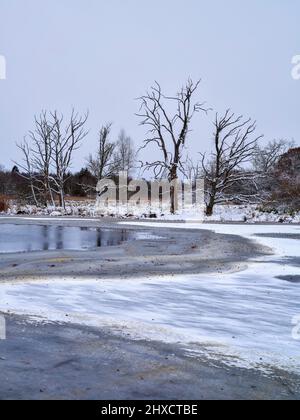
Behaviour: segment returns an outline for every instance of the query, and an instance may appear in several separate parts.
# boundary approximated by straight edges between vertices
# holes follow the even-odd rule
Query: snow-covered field
[[[117,334],[127,334],[136,339],[154,340],[181,344],[191,356],[204,353],[208,357],[219,359],[231,365],[259,368],[266,371],[275,367],[300,374],[300,343],[292,333],[296,330],[293,323],[300,314],[300,276],[300,250],[299,243],[300,227],[291,225],[268,226],[256,225],[205,225],[189,223],[185,228],[196,229],[208,229],[224,234],[238,234],[258,241],[274,250],[275,255],[262,257],[250,262],[247,269],[238,273],[194,275],[144,278],[128,280],[89,280],[63,281],[58,279],[54,282],[45,281],[30,283],[8,283],[0,285],[0,311],[31,315],[35,320],[46,321],[71,322],[100,327],[108,327]],[[169,223],[162,226],[180,230],[182,224]],[[145,226],[153,225],[159,231],[160,223],[144,222]],[[276,238],[256,236],[261,234],[266,235],[278,234]],[[286,275],[291,281],[277,278]]]

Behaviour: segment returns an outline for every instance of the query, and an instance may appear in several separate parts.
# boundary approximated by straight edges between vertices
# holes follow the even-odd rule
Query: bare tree
[[[30,184],[34,201],[37,202],[37,196],[33,192],[38,193],[43,205],[47,206],[49,199],[52,205],[54,205],[54,200],[50,184],[50,171],[52,151],[52,141],[51,137],[53,128],[50,122],[46,111],[43,111],[39,116],[35,116],[35,127],[33,131],[30,131],[28,136],[22,143],[17,145],[22,152],[23,156],[23,162],[20,166],[24,172],[19,175],[28,180]]]
[[[151,144],[157,146],[161,153],[161,158],[153,162],[142,163],[145,170],[153,170],[156,179],[166,176],[170,182],[177,181],[180,171],[184,173],[183,162],[183,154],[192,119],[197,112],[203,111],[208,112],[204,108],[204,103],[193,102],[193,97],[199,86],[200,82],[195,83],[190,79],[175,97],[171,97],[165,96],[162,92],[161,86],[156,82],[151,92],[140,98],[141,102],[140,114],[136,114],[142,119],[141,125],[149,127],[148,136],[145,140],[143,148]],[[171,187],[171,214],[176,211],[175,188]],[[176,109],[174,113],[170,115],[166,104],[175,105]]]
[[[196,182],[196,180],[202,178],[203,176],[203,171],[202,167],[201,162],[200,160],[194,160],[189,156],[188,156],[184,164],[184,174],[187,179],[191,181]]]
[[[217,113],[214,125],[215,129],[214,136],[214,150],[212,154],[212,159],[206,162],[206,156],[202,154],[202,166],[206,180],[206,192],[208,199],[206,212],[209,217],[213,214],[214,206],[225,201],[245,201],[249,200],[249,195],[239,194],[228,195],[231,189],[239,183],[245,182],[251,182],[255,185],[255,174],[246,170],[245,165],[253,160],[259,139],[264,136],[253,136],[256,130],[256,123],[250,119],[244,120],[243,116],[237,116],[228,109],[222,118]]]
[[[288,152],[289,149],[293,148],[295,143],[292,141],[288,141],[283,139],[281,140],[274,140],[269,142],[265,147],[261,147],[257,145],[253,159],[253,165],[256,171],[262,174],[267,175],[274,171],[276,166],[283,155]]]
[[[51,176],[52,186],[53,191],[58,194],[61,207],[65,208],[65,185],[68,179],[67,175],[70,170],[72,164],[73,154],[80,147],[81,143],[88,133],[85,128],[88,117],[88,113],[83,116],[80,116],[73,110],[69,121],[64,125],[64,116],[57,113],[58,112],[51,113],[53,124],[52,138],[51,142],[53,150],[52,157],[52,165],[55,172],[55,176]]]
[[[23,159],[22,163],[16,163],[21,170],[17,172],[18,176],[19,176],[26,180],[29,184],[33,200],[36,206],[38,206],[37,192],[38,194],[44,191],[37,185],[40,181],[37,176],[33,168],[33,162],[31,154],[31,150],[28,142],[25,138],[22,143],[16,145],[21,151],[23,155]]]
[[[50,171],[52,152],[52,139],[53,125],[49,120],[47,112],[43,111],[39,117],[35,117],[35,130],[29,132],[29,136],[31,140],[31,146],[30,151],[32,155],[32,163],[34,171],[38,173],[42,181],[43,189],[43,202],[46,206],[49,198],[52,205],[56,205],[54,200],[50,183]]]
[[[110,123],[103,126],[102,127],[99,133],[98,144],[98,149],[96,154],[94,157],[91,153],[87,160],[88,162],[87,167],[93,176],[99,181],[105,178],[110,178],[114,173],[114,154],[116,147],[115,143],[110,142],[109,137],[111,130],[112,124]]]
[[[127,135],[123,128],[119,134],[114,153],[114,169],[115,173],[122,171],[126,171],[130,175],[134,168],[135,164],[136,153],[134,145],[132,138]]]

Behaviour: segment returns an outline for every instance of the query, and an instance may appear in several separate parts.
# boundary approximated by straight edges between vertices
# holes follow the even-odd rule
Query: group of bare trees
[[[55,207],[55,197],[58,197],[60,206],[65,208],[65,185],[68,179],[68,175],[72,165],[73,154],[78,149],[88,133],[86,129],[86,123],[88,118],[88,114],[81,116],[73,111],[69,119],[67,121],[64,116],[55,111],[49,113],[45,111],[35,118],[35,129],[29,132],[28,136],[18,146],[23,155],[23,162],[18,164],[19,172],[20,176],[25,178],[29,183],[33,198],[36,205],[40,203],[46,205],[50,202]]]
[[[79,149],[88,134],[87,126],[88,114],[80,115],[73,111],[69,119],[67,119],[56,111],[52,112],[43,111],[34,121],[34,130],[29,132],[22,142],[17,145],[22,152],[23,160],[16,164],[19,176],[26,180],[30,188],[32,198],[35,204],[46,206],[50,203],[54,208],[58,199],[59,207],[65,207],[66,186],[72,176],[71,171],[74,152]],[[81,185],[87,190],[95,190],[97,182],[104,178],[110,178],[117,175],[119,171],[125,171],[129,173],[134,169],[135,151],[132,139],[122,129],[116,142],[110,139],[112,124],[105,124],[99,132],[97,150],[95,154],[90,154],[87,159],[87,169],[91,176],[85,177],[94,181]]]
[[[111,178],[117,175],[121,171],[126,171],[130,174],[134,170],[136,155],[134,144],[131,137],[127,136],[125,130],[122,129],[116,142],[111,141],[110,137],[112,124],[106,124],[100,130],[98,138],[98,149],[95,155],[90,154],[87,160],[87,167],[91,174],[96,178],[97,182],[105,178]]]
[[[164,95],[158,82],[146,95],[141,98],[141,110],[138,115],[141,119],[141,124],[149,127],[143,148],[153,145],[157,148],[161,156],[157,160],[142,162],[143,169],[153,171],[155,178],[168,178],[170,182],[178,180],[181,174],[190,179],[204,178],[205,184],[206,214],[211,217],[216,204],[229,203],[253,203],[264,202],[271,198],[272,192],[270,184],[274,185],[274,173],[281,156],[292,147],[292,143],[282,140],[270,142],[266,147],[260,146],[259,142],[263,136],[255,134],[257,130],[256,122],[237,115],[228,110],[221,116],[217,113],[213,122],[214,129],[213,134],[212,152],[208,154],[199,153],[200,159],[191,159],[188,155],[188,149],[189,133],[193,119],[198,112],[208,112],[203,103],[195,99],[200,82],[195,83],[190,79],[177,95],[173,97]],[[171,192],[171,212],[175,213],[174,188]],[[170,112],[172,103],[176,110]]]
[[[283,155],[287,153],[291,149],[295,147],[295,141],[288,141],[284,139],[280,139],[271,141],[264,147],[257,145],[254,156],[252,161],[254,169],[259,173],[269,175],[273,173],[274,169],[278,164]]]
[[[237,117],[228,110],[223,117],[216,116],[214,124],[214,150],[210,158],[206,160],[206,155],[202,155],[201,163],[186,156],[188,137],[193,117],[200,111],[207,113],[208,109],[204,107],[204,103],[198,101],[194,98],[201,81],[195,83],[190,79],[176,96],[170,97],[163,94],[160,85],[156,84],[149,93],[141,98],[141,112],[137,115],[142,118],[141,124],[149,127],[149,131],[143,147],[153,144],[160,150],[161,158],[152,162],[142,163],[145,170],[152,169],[156,178],[167,177],[170,182],[178,180],[180,173],[191,178],[204,177],[206,182],[207,215],[212,215],[215,204],[228,200],[228,191],[236,184],[241,181],[255,182],[254,176],[242,169],[245,164],[251,160],[256,150],[260,136],[254,136],[257,125],[250,120],[244,120],[242,116]],[[175,212],[174,195],[171,190],[171,213]],[[168,111],[170,102],[176,106],[173,115]],[[231,196],[232,200],[242,199],[242,193],[239,197]]]
[[[261,135],[257,135],[256,122],[228,110],[222,115],[214,114],[211,149],[210,153],[199,153],[191,158],[189,154],[190,133],[194,120],[199,113],[211,115],[211,111],[197,97],[200,81],[194,82],[190,79],[175,96],[165,95],[161,87],[157,82],[140,100],[141,104],[139,114],[140,124],[148,129],[141,149],[152,147],[156,152],[155,157],[141,162],[142,171],[152,173],[156,179],[168,179],[171,185],[170,194],[171,204],[170,209],[173,214],[176,210],[176,182],[185,177],[193,180],[205,178],[206,214],[212,215],[216,204],[228,203],[263,202],[271,198],[276,175],[276,169],[282,157],[294,145],[284,140],[270,142],[264,147],[260,145]],[[80,115],[73,111],[70,117],[66,118],[58,113],[45,111],[35,118],[35,127],[18,146],[23,155],[23,161],[17,165],[17,174],[26,181],[35,204],[55,204],[58,199],[60,207],[65,207],[66,186],[72,176],[71,171],[74,152],[78,150],[88,133],[87,126],[88,114]],[[112,124],[104,124],[98,134],[96,152],[86,157],[86,167],[77,175],[78,183],[84,191],[95,191],[97,182],[105,178],[115,178],[120,171],[126,171],[130,176],[134,172],[137,153],[132,140],[123,129],[115,140],[112,136]]]

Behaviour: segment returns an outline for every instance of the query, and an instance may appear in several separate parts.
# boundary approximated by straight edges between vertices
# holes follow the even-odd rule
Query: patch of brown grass
[[[67,195],[65,198],[67,202],[72,202],[85,203],[93,201],[95,201],[95,199],[87,197],[71,196]]]

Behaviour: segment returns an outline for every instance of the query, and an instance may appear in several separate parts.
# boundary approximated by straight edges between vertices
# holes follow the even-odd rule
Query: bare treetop
[[[253,122],[251,118],[244,120],[243,115],[237,116],[229,110],[227,110],[224,116],[220,118],[217,113],[214,124],[215,130],[214,136],[215,142],[215,150],[212,155],[216,158],[221,158],[219,171],[228,171],[239,168],[244,164],[251,161],[254,152],[258,142],[263,136],[257,136],[251,139],[251,135],[255,132],[257,128],[256,121]]]
[[[295,144],[294,141],[289,141],[282,139],[276,140],[271,141],[264,147],[257,147],[255,155],[253,159],[253,164],[256,171],[267,175],[273,172],[276,166],[280,159],[289,149],[293,148]]]
[[[88,168],[95,178],[99,181],[105,178],[113,176],[115,172],[113,157],[114,152],[116,147],[115,143],[110,141],[110,136],[112,125],[112,123],[107,123],[101,127],[98,137],[98,148],[97,152],[95,156],[90,154],[87,160],[88,162]]]
[[[194,83],[190,78],[186,84],[175,97],[164,95],[161,87],[157,81],[152,88],[152,91],[141,97],[141,105],[140,112],[136,115],[142,119],[140,124],[149,127],[143,148],[147,147],[150,144],[155,144],[160,150],[162,154],[162,159],[151,163],[147,162],[144,166],[145,169],[153,169],[156,178],[166,174],[174,180],[177,176],[177,169],[182,170],[182,153],[183,149],[186,144],[187,136],[190,129],[190,124],[195,113],[202,111],[207,112],[204,107],[204,103],[197,102],[193,102],[193,97],[199,86],[200,80]],[[176,110],[174,114],[169,114],[166,103],[175,104]]]
[[[206,155],[202,153],[202,168],[205,176],[207,188],[206,193],[208,197],[207,210],[207,215],[211,216],[215,205],[227,201],[245,201],[249,200],[249,195],[241,194],[230,194],[230,192],[238,183],[249,182],[255,186],[255,175],[251,172],[246,171],[245,164],[252,161],[256,151],[258,142],[263,136],[255,136],[256,122],[249,119],[245,120],[243,116],[237,116],[228,109],[222,118],[217,113],[214,123],[215,130],[214,135],[214,148],[210,160],[206,162]]]
[[[23,163],[19,166],[25,171],[25,175],[19,174],[30,182],[32,193],[35,202],[37,203],[37,195],[42,196],[43,204],[46,206],[49,200],[54,207],[55,205],[55,195],[59,196],[60,205],[65,208],[65,185],[68,179],[68,174],[71,169],[73,154],[80,146],[88,132],[85,128],[88,117],[88,113],[82,116],[78,115],[73,109],[70,119],[65,122],[65,118],[56,111],[52,112],[43,111],[39,117],[35,117],[35,129],[29,132],[29,139],[18,145],[23,154]]]

